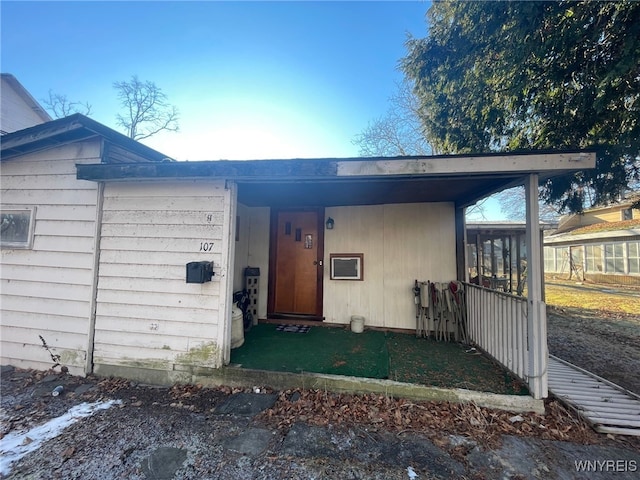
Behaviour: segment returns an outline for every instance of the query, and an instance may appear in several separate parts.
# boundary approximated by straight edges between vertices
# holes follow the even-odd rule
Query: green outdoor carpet
[[[245,334],[245,343],[239,348],[231,350],[231,362],[244,368],[298,373],[309,372],[391,380],[408,383],[449,388],[459,388],[505,394],[528,394],[526,387],[489,358],[458,343],[437,341],[408,334],[368,330],[358,334],[352,332],[347,328],[312,326],[308,333],[279,332],[274,324],[258,324]]]
[[[245,334],[245,343],[240,347],[231,351],[231,363],[240,365],[245,368],[291,372],[310,372],[383,379],[389,377],[388,353],[386,345],[385,332],[369,331],[357,334],[341,328],[312,327],[308,333],[277,332],[277,325],[259,324]]]
[[[459,343],[436,341],[432,339],[418,338],[413,335],[387,333],[387,347],[389,351],[390,379],[406,383],[414,383],[447,388],[457,388],[506,394],[528,395],[527,389],[504,369],[486,356]]]

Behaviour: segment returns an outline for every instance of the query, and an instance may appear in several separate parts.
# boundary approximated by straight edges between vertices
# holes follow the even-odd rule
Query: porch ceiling
[[[334,179],[330,181],[282,181],[265,183],[254,181],[238,181],[238,202],[253,207],[262,206],[276,207],[301,206],[324,206],[365,205],[430,202],[452,202],[464,206],[474,203],[486,195],[517,183],[523,176],[515,176],[491,177],[412,178],[362,179]]]

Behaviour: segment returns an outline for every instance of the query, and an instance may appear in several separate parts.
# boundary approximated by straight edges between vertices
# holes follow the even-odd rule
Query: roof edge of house
[[[13,74],[7,73],[1,73],[0,76],[8,82],[31,108],[41,119],[44,122],[48,122],[52,120],[52,118],[46,110],[42,106],[19,81]]]
[[[617,230],[611,230],[591,233],[579,234],[564,233],[548,236],[544,238],[544,244],[565,244],[578,243],[584,240],[609,239],[622,238],[636,237],[640,238],[640,228],[629,228],[631,229]]]
[[[43,141],[58,138],[64,140],[65,136],[69,137],[69,132],[74,132],[77,137],[79,130],[84,130],[87,135],[79,138],[70,138],[70,141],[83,140],[98,135],[111,142],[155,162],[175,161],[166,155],[102,124],[80,113],[75,114],[7,134],[0,137],[0,151],[3,159],[9,159],[31,151],[41,150],[53,147],[56,144],[42,144]]]

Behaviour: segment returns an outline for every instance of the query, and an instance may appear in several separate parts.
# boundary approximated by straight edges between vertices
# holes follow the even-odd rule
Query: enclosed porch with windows
[[[526,232],[526,224],[521,222],[503,221],[499,222],[489,221],[473,222],[467,223],[467,259],[469,282],[496,290],[522,295],[525,288],[527,268],[527,253],[525,240]],[[544,240],[544,232],[555,228],[555,224],[540,222],[540,234]]]

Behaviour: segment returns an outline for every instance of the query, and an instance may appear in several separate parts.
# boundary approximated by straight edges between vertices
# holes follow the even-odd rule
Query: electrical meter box
[[[211,281],[214,275],[213,268],[213,262],[200,261],[198,262],[191,262],[186,264],[186,283],[203,283]]]

